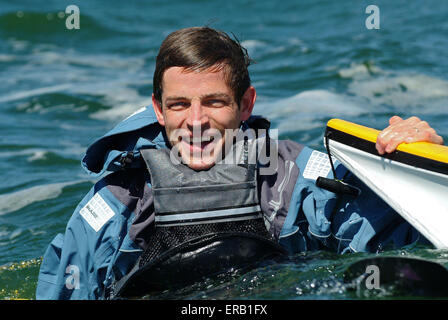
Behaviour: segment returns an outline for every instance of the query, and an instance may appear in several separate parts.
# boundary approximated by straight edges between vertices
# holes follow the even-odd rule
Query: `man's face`
[[[163,78],[162,106],[153,96],[153,106],[159,123],[164,126],[172,147],[178,150],[184,163],[194,170],[206,170],[213,166],[222,152],[224,153],[227,129],[238,129],[241,122],[247,120],[251,114],[256,97],[255,89],[251,86],[243,96],[240,107],[234,97],[233,91],[229,87],[225,80],[225,68],[212,68],[201,71],[187,71],[181,67],[171,67],[165,71]]]
[[[241,123],[250,117],[256,98],[255,88],[250,87],[243,96],[240,107],[235,99],[233,92],[225,82],[225,68],[212,68],[201,71],[187,71],[181,67],[171,67],[166,70],[163,77],[163,83],[162,106],[153,98],[153,106],[158,120],[161,125],[165,126],[165,130],[172,147],[178,150],[184,163],[194,170],[205,170],[210,168],[219,160],[218,158],[224,151],[226,139],[226,133],[230,137],[228,129],[238,129]]]

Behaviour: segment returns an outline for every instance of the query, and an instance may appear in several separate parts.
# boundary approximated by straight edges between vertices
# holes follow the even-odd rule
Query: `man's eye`
[[[169,104],[168,103],[168,108],[171,109],[176,110],[180,110],[185,108],[188,107],[188,103],[184,102],[177,102]]]
[[[204,103],[206,106],[215,107],[221,107],[227,105],[226,101],[213,99],[214,100],[209,100]]]

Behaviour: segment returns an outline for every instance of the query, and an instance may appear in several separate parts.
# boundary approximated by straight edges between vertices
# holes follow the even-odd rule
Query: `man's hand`
[[[376,145],[376,148],[379,154],[390,153],[396,149],[398,145],[404,142],[409,143],[423,141],[439,144],[443,144],[443,138],[437,134],[435,130],[425,121],[421,121],[418,117],[413,116],[405,120],[398,116],[394,116],[389,119],[389,126],[378,134]]]

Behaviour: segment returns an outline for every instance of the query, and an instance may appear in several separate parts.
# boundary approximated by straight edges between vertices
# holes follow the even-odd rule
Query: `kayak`
[[[429,240],[437,248],[448,248],[448,147],[425,142],[407,143],[401,143],[393,153],[383,155],[379,155],[375,147],[376,139],[380,131],[375,129],[339,119],[331,119],[327,124],[324,140],[328,154],[337,159]]]

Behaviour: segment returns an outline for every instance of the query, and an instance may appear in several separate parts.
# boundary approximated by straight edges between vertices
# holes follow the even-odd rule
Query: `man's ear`
[[[154,94],[152,94],[152,103],[154,111],[156,115],[158,121],[160,125],[165,126],[165,123],[163,115],[162,106],[160,102],[155,98]]]
[[[240,106],[241,110],[241,119],[242,121],[246,121],[251,116],[254,106],[256,99],[256,91],[254,87],[250,86],[246,91],[243,96],[241,100]]]

